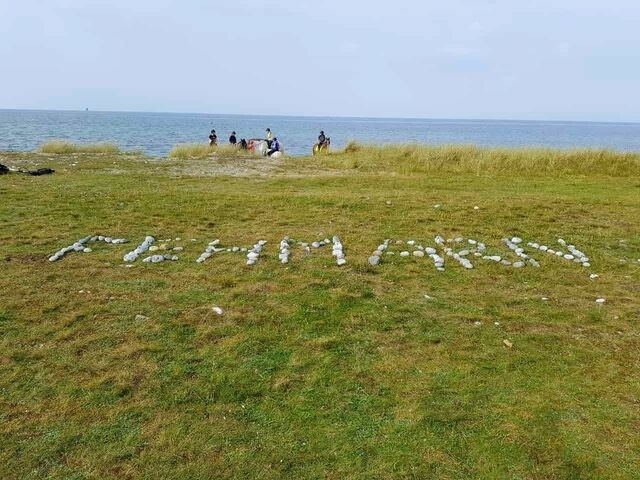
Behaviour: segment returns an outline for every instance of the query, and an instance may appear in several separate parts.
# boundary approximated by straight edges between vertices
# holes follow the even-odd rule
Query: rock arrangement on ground
[[[49,257],[49,262],[54,262],[63,258],[67,253],[76,252],[91,253],[93,250],[86,245],[90,242],[104,242],[108,244],[123,244],[127,242],[127,239],[119,238],[107,237],[100,235],[94,236],[87,236],[70,245],[59,250]]]
[[[455,260],[459,262],[464,268],[469,269],[473,269],[473,265],[470,260],[466,257],[471,254],[471,249],[463,249],[457,252],[446,244],[458,244],[462,243],[464,239],[461,237],[457,237],[454,239],[449,239],[445,242],[442,236],[437,236],[434,240],[437,244],[443,248],[445,255],[451,257]],[[440,268],[444,269],[444,264],[435,267],[438,269]]]
[[[250,266],[254,265],[258,260],[261,253],[267,241],[263,240],[259,240],[247,254],[247,260],[246,265]]]
[[[498,255],[487,255],[487,248],[486,244],[474,239],[468,239],[465,246],[463,237],[458,237],[446,239],[440,235],[433,238],[437,248],[423,246],[414,240],[397,240],[393,243],[391,239],[386,239],[372,254],[368,259],[368,263],[373,266],[379,265],[382,260],[383,254],[395,256],[395,252],[390,251],[390,245],[400,246],[405,244],[412,248],[400,251],[399,256],[403,258],[414,257],[420,258],[429,256],[432,260],[437,271],[445,271],[445,257],[450,257],[466,269],[473,269],[474,266],[469,257],[473,256],[487,261],[491,261],[515,268],[524,268],[527,263],[538,268],[540,264],[536,260],[528,255],[520,245],[523,241],[519,237],[507,238],[502,239],[506,246],[516,254],[521,260],[512,262]],[[439,254],[438,249],[444,253],[444,257]]]
[[[385,239],[383,243],[378,246],[378,247],[368,259],[369,265],[375,266],[379,264],[381,260],[383,254],[388,248],[391,241],[390,239]]]
[[[531,265],[535,267],[539,267],[540,266],[539,262],[535,259],[530,257],[520,245],[522,244],[523,240],[518,237],[512,237],[511,239],[505,238],[502,239],[503,243],[519,257],[523,261],[517,261],[512,264],[514,268],[523,268],[527,262]]]
[[[155,255],[149,256],[141,260],[145,263],[160,263],[166,261],[178,261],[179,259],[180,258],[176,255],[168,254],[161,255],[157,254]]]
[[[557,241],[559,245],[568,249],[570,253],[566,253],[561,250],[554,250],[546,245],[535,242],[530,242],[526,244],[530,247],[546,253],[550,255],[554,255],[565,260],[582,264],[582,266],[587,268],[591,266],[590,259],[573,245],[568,243],[560,237]]]
[[[221,240],[217,239],[210,242],[203,253],[196,260],[197,263],[203,263],[214,254],[225,251],[226,249],[219,246]]]
[[[125,255],[122,259],[126,262],[135,262],[140,255],[148,251],[152,245],[155,241],[155,238],[151,236],[146,236],[143,242],[133,250]]]
[[[376,248],[368,258],[368,263],[372,266],[379,266],[385,257],[391,257],[397,254],[400,258],[430,258],[436,271],[445,272],[445,259],[450,257],[466,269],[474,269],[472,258],[498,263],[504,266],[519,269],[527,266],[540,267],[539,262],[525,251],[523,239],[515,236],[503,238],[502,242],[517,259],[513,261],[498,255],[489,255],[486,243],[470,238],[458,237],[445,239],[441,234],[433,238],[434,246],[425,246],[416,240],[386,239]],[[147,251],[151,254],[141,260],[145,263],[159,263],[179,260],[177,253],[184,251],[184,246],[169,247],[170,239],[157,241],[153,236],[146,236],[142,243],[122,257],[128,267]],[[309,255],[313,249],[320,249],[328,245],[332,245],[332,255],[339,267],[347,263],[344,245],[339,236],[335,235],[332,239],[326,238],[309,243],[295,240],[288,236],[283,237],[279,244],[278,258],[283,265],[289,263],[295,245],[299,245]],[[195,261],[202,264],[213,255],[221,252],[246,254],[246,264],[250,266],[255,265],[263,254],[267,240],[260,240],[250,248],[234,246],[226,247],[221,244],[221,240],[217,239],[208,243],[205,249]],[[525,243],[528,247],[562,259],[590,267],[590,259],[575,246],[560,238],[556,240],[563,250],[557,250],[536,242]],[[93,252],[88,246],[89,242],[104,242],[110,244],[122,244],[128,242],[124,239],[97,235],[85,237],[68,246],[61,249],[48,258],[53,263],[71,252]],[[591,274],[590,279],[598,278],[598,274]],[[176,237],[175,241],[182,240]]]
[[[291,251],[291,240],[287,235],[280,241],[280,249],[279,258],[282,264],[288,264]]]
[[[343,244],[338,236],[333,236],[332,240],[333,242],[332,256],[336,257],[336,262],[338,266],[346,265],[346,261]]]

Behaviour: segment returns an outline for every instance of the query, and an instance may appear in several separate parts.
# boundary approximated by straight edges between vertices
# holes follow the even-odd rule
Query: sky
[[[640,0],[437,0],[323,0],[319,2],[254,0],[0,0],[0,108],[51,109],[286,115],[614,121],[640,121]]]

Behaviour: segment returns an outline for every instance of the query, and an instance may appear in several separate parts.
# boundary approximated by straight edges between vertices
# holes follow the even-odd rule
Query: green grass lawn
[[[22,167],[51,166],[57,173],[47,176],[0,175],[0,479],[212,479],[401,479],[640,479],[640,165],[637,155],[597,154],[584,158],[546,151],[407,150],[373,150],[275,162],[259,159],[154,160],[131,154],[95,155],[0,154],[0,163]],[[542,266],[517,269],[474,258],[472,271],[447,258],[446,271],[437,273],[430,258],[387,256],[374,268],[366,260],[384,239],[416,240],[431,247],[435,236],[472,238],[486,243],[490,253],[516,260],[500,240],[515,235],[558,248],[556,238],[562,237],[590,256],[591,268],[527,249]],[[173,240],[167,246],[183,246],[179,261],[123,267],[122,257],[147,235]],[[288,265],[278,263],[278,244],[285,235],[307,243],[336,234],[344,241],[348,265],[337,267],[329,246],[307,255],[297,246]],[[248,268],[241,254],[216,254],[204,264],[194,263],[209,241],[219,238],[225,245],[250,246],[260,239],[269,241],[256,266]],[[94,233],[128,238],[128,245],[91,244],[94,253],[71,253],[57,263],[46,261],[52,252]],[[215,304],[225,309],[222,317],[211,311]]]

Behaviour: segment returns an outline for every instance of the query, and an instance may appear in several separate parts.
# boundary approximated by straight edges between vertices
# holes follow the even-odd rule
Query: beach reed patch
[[[121,153],[120,147],[113,143],[105,142],[90,144],[79,144],[61,140],[54,140],[43,143],[39,148],[38,151],[42,153],[53,154],[73,154],[77,153],[96,154],[116,154]]]
[[[324,167],[343,169],[356,169],[363,172],[386,172],[400,174],[458,173],[520,175],[538,176],[581,175],[634,176],[640,175],[640,153],[603,150],[568,150],[537,148],[514,148],[510,149],[484,148],[468,145],[444,145],[438,146],[416,145],[393,145],[381,146],[361,144],[350,142],[345,149],[316,159]]]

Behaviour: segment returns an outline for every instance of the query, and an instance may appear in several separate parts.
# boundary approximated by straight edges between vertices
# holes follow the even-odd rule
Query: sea
[[[141,150],[150,156],[163,157],[178,143],[207,143],[210,129],[215,129],[220,143],[225,143],[232,131],[236,131],[238,139],[264,138],[265,128],[270,128],[290,155],[309,155],[321,129],[331,138],[332,148],[340,149],[350,141],[372,144],[396,144],[417,143],[434,145],[451,144],[475,145],[485,147],[548,147],[564,149],[584,148],[591,149],[611,149],[621,151],[640,151],[640,123],[616,123],[563,121],[477,120],[319,117],[239,115],[184,113],[154,113],[86,111],[0,110],[0,151],[31,151],[47,140],[60,139],[80,143],[113,142],[126,151]]]

